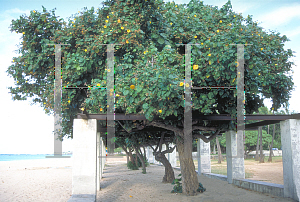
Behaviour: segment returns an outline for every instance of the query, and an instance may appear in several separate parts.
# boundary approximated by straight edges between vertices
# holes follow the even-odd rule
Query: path
[[[142,170],[129,170],[126,166],[126,160],[125,158],[120,161],[120,159],[108,159],[104,171],[103,178],[101,181],[101,190],[97,192],[97,202],[108,202],[132,201],[137,202],[155,202],[159,201],[164,202],[180,202],[184,201],[191,202],[195,201],[200,202],[226,202],[231,201],[248,202],[259,201],[270,202],[295,201],[291,199],[278,197],[247,190],[228,184],[227,182],[215,179],[211,179],[203,176],[198,177],[199,181],[203,184],[207,191],[200,193],[196,196],[186,196],[182,194],[178,194],[170,193],[174,185],[161,183],[164,172],[164,167],[155,165],[150,165],[147,169],[147,174],[142,174]],[[174,170],[176,177],[181,171]]]

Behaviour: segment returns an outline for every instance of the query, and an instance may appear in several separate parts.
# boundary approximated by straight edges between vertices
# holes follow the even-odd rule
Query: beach
[[[15,202],[19,201],[30,202],[66,202],[70,197],[72,193],[72,158],[63,158],[61,159],[57,158],[55,159],[41,159],[29,160],[7,161],[0,161],[0,202]]]
[[[117,202],[121,201],[150,202],[164,201],[169,202],[195,201],[200,202],[220,202],[236,201],[243,202],[264,201],[269,202],[280,201],[293,201],[295,200],[260,193],[239,188],[224,181],[208,178],[204,176],[199,176],[198,179],[206,189],[205,193],[200,193],[196,196],[186,196],[182,194],[170,193],[174,185],[161,183],[164,173],[164,167],[155,165],[151,165],[147,167],[147,174],[142,174],[142,170],[129,170],[126,166],[126,157],[120,158],[108,159],[104,171],[103,177],[101,181],[101,190],[97,192],[97,202]],[[72,193],[72,158],[68,159],[48,159],[32,160],[6,161],[0,162],[0,202],[13,202],[18,201],[31,202],[66,202],[70,197]],[[181,171],[174,170],[176,178]]]

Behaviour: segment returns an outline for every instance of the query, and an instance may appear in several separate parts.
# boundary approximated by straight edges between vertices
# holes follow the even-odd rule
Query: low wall
[[[252,180],[244,179],[233,179],[233,184],[237,186],[242,188],[251,190],[263,193],[268,193],[276,196],[283,197],[284,197],[284,185],[277,184],[264,182]],[[218,174],[210,173],[203,173],[201,174],[207,177],[226,181],[227,181],[227,176]]]

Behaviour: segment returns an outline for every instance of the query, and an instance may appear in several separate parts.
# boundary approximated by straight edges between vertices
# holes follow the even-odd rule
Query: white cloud
[[[300,26],[296,27],[295,29],[285,32],[285,35],[289,38],[293,37],[300,34]]]
[[[260,17],[259,19],[263,19],[262,23],[268,25],[268,27],[273,27],[289,23],[289,22],[295,18],[300,18],[300,11],[299,13],[300,8],[300,4],[295,4],[293,5],[288,6],[280,8],[279,8],[271,12],[261,16]]]
[[[29,14],[30,12],[30,10],[26,9],[28,10],[21,10],[18,8],[13,8],[15,9],[10,9],[5,11],[4,14]]]

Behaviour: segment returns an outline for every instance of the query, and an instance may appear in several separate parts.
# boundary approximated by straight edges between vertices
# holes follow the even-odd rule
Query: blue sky
[[[56,8],[56,15],[66,19],[79,11],[84,7],[101,7],[101,1],[97,1],[87,0],[83,1],[75,0],[54,0],[50,1],[40,0],[0,0],[0,95],[1,99],[0,103],[2,108],[1,115],[0,150],[0,154],[18,154],[53,153],[53,142],[54,118],[45,114],[42,108],[37,105],[31,105],[29,101],[13,101],[8,91],[7,87],[14,85],[13,79],[7,76],[6,71],[12,62],[12,58],[17,55],[15,51],[22,35],[9,32],[9,27],[12,19],[16,19],[23,14],[29,15],[30,10],[42,10],[42,5],[48,10]],[[300,113],[300,106],[298,103],[300,99],[300,91],[298,87],[300,84],[300,72],[299,68],[300,62],[299,56],[300,46],[300,2],[295,0],[288,0],[284,1],[278,0],[251,0],[233,0],[231,1],[234,12],[242,13],[245,18],[248,14],[253,15],[253,19],[258,22],[266,31],[271,30],[275,30],[288,37],[291,41],[287,42],[284,47],[285,49],[289,48],[296,52],[295,57],[291,59],[297,66],[293,66],[295,87],[290,100],[290,109]],[[225,4],[228,0],[204,0],[204,4],[207,4],[220,7]],[[63,143],[63,151],[67,151],[72,150],[72,140],[65,140]],[[180,4],[190,2],[186,0],[176,0],[175,3]],[[265,103],[270,107],[270,102]]]

